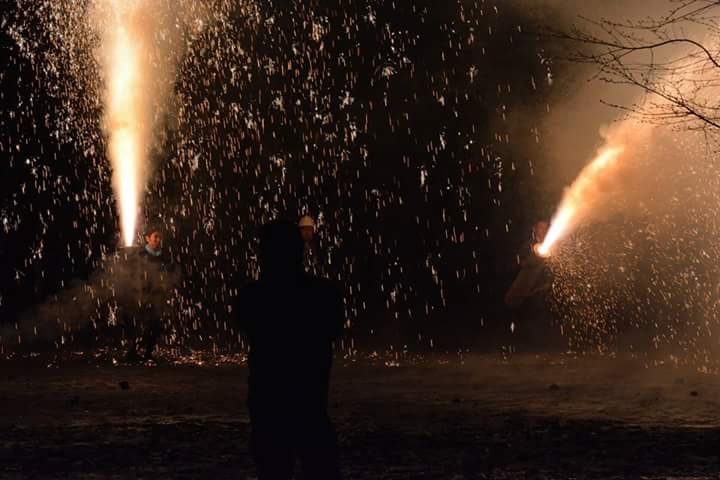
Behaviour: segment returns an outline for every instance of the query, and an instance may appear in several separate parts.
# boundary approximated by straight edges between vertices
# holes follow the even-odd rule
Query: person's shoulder
[[[258,302],[263,293],[262,285],[259,282],[255,281],[242,286],[239,290],[235,302],[236,305],[239,310],[244,310],[250,308]]]
[[[336,283],[326,278],[314,276],[309,276],[309,281],[312,285],[312,290],[310,296],[319,308],[316,311],[320,319],[324,320],[322,323],[326,326],[330,339],[338,338],[342,334],[344,322],[343,305],[343,296]]]
[[[335,289],[336,287],[334,283],[330,280],[326,278],[310,274],[306,274],[305,279],[306,283],[311,286],[316,288],[331,289]]]
[[[169,256],[163,251],[159,256],[152,255],[144,249],[139,252],[138,257],[147,265],[154,265],[159,267],[163,269],[166,269],[170,267],[172,263],[169,259]]]
[[[141,248],[138,252],[138,257],[147,260],[154,260],[159,259],[162,257],[164,260],[164,253],[160,256],[156,257],[150,254],[145,248]]]
[[[138,267],[146,268],[149,262],[149,255],[145,250],[141,248],[136,253],[132,255],[128,255],[126,258],[128,264],[135,265]]]
[[[307,284],[316,292],[321,295],[328,296],[340,296],[340,290],[336,284],[336,283],[326,278],[312,275],[307,275]]]
[[[246,284],[240,288],[239,293],[240,296],[252,296],[256,294],[262,290],[264,285],[259,281],[253,281]]]

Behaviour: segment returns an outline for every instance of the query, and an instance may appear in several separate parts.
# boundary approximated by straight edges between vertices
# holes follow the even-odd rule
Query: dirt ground
[[[464,357],[436,357],[387,365],[380,361],[339,361],[333,373],[332,414],[340,436],[344,473],[348,479],[612,479],[616,478],[683,479],[720,478],[720,377],[687,368],[664,366],[645,367],[640,360],[601,357],[515,356],[510,359],[480,355]],[[97,366],[77,361],[49,368],[40,359],[0,361],[0,478],[179,478],[254,479],[253,466],[247,453],[248,421],[244,405],[246,373],[244,365],[186,366],[164,364],[154,367]]]

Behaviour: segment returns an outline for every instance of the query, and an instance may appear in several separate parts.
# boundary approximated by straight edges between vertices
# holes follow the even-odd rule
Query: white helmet
[[[303,227],[310,227],[315,228],[315,223],[312,217],[308,216],[303,216],[300,220],[298,225],[302,228]]]

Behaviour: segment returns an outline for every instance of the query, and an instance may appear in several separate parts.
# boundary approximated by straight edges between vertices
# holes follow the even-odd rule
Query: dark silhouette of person
[[[260,237],[259,257],[261,270],[260,279],[244,287],[239,294],[236,311],[240,327],[249,341],[249,355],[248,406],[251,422],[250,450],[256,464],[259,480],[292,478],[295,463],[299,462],[304,479],[340,479],[336,436],[328,414],[328,393],[332,356],[332,342],[341,335],[344,321],[342,299],[337,289],[328,281],[306,273],[303,266],[304,246],[298,226],[293,222],[273,221],[263,227]]]
[[[542,219],[534,224],[531,239],[523,245],[518,255],[521,268],[512,284],[505,295],[504,301],[511,310],[515,337],[518,346],[529,351],[562,351],[567,349],[567,341],[563,336],[557,320],[549,305],[553,280],[552,272],[548,266],[546,258],[539,254],[537,248],[545,238],[549,230],[550,223]]]

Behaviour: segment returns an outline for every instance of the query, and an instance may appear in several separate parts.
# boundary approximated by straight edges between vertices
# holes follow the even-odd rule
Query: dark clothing
[[[166,253],[163,250],[159,256],[151,255],[146,249],[141,249],[138,254],[141,260],[141,264],[144,265],[146,272],[155,274],[157,273],[170,272],[173,270],[172,265]],[[155,282],[148,283],[148,286],[160,286],[161,284],[155,276],[154,278]],[[148,280],[152,280],[153,277],[148,277]]]
[[[296,460],[300,465],[303,478],[309,480],[335,480],[341,478],[338,457],[336,435],[328,418],[324,421],[316,423],[305,430],[289,430],[285,428],[268,428],[253,424],[250,443],[250,451],[256,466],[259,480],[288,479],[292,478]]]
[[[567,342],[563,339],[559,325],[550,308],[549,302],[553,280],[551,271],[544,258],[538,256],[533,250],[533,243],[529,242],[519,252],[521,269],[505,296],[505,301],[512,311],[512,325],[516,348],[535,351],[562,350],[566,348]]]
[[[532,244],[527,244],[519,251],[520,265],[521,269],[508,290],[505,296],[505,302],[510,308],[515,310],[520,308],[527,302],[530,297],[537,296],[544,296],[550,289],[552,285],[552,274],[544,259],[535,254],[532,249]]]
[[[146,250],[148,249],[142,248],[138,253],[139,256],[145,260],[157,265],[160,265],[164,267],[169,263],[167,257],[166,253],[162,249],[159,255],[152,255]]]
[[[138,254],[137,270],[136,274],[139,285],[139,298],[134,299],[131,305],[126,305],[124,309],[123,327],[128,344],[128,358],[136,357],[138,345],[143,348],[145,358],[150,358],[158,342],[162,329],[162,318],[165,311],[168,298],[175,282],[174,269],[164,253],[158,256],[151,255],[143,247]]]
[[[139,358],[138,347],[142,348],[144,359],[151,359],[162,330],[162,318],[152,307],[145,304],[138,304],[136,307],[125,308],[122,321],[122,327],[128,344],[127,359],[131,361]]]
[[[335,435],[328,416],[328,390],[332,356],[332,341],[341,335],[344,319],[341,296],[329,281],[301,273],[276,281],[260,280],[241,289],[237,309],[238,321],[250,344],[248,405],[252,426],[252,453],[258,467],[259,479],[290,479],[295,460],[299,460],[307,478],[326,479],[339,478]]]

